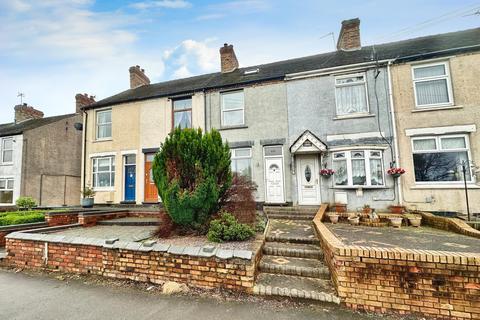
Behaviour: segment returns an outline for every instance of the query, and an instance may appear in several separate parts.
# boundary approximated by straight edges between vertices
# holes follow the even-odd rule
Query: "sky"
[[[138,65],[144,68],[152,83],[206,73],[219,71],[220,65],[218,49],[225,43],[233,44],[241,67],[315,54],[335,50],[331,32],[337,38],[342,20],[359,17],[362,45],[388,42],[428,35],[480,27],[480,8],[480,1],[452,0],[361,0],[324,1],[320,0],[237,0],[216,1],[172,0],[40,0],[0,0],[0,123],[13,122],[13,107],[20,103],[19,92],[25,94],[23,101],[50,116],[75,112],[75,93],[87,93],[99,100],[123,91],[129,88],[129,66]]]

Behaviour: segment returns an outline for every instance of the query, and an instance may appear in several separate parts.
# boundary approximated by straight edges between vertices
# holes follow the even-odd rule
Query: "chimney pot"
[[[342,25],[338,39],[337,44],[337,50],[350,51],[357,50],[361,49],[360,30],[360,21],[357,17],[353,19],[347,20],[342,21]]]
[[[139,68],[141,67],[137,65],[129,68],[130,78],[130,88],[133,89],[141,86],[150,84],[150,79],[146,76],[145,71],[146,70]]]
[[[27,105],[27,103],[24,103],[20,105],[16,105],[14,108],[15,114],[15,123],[17,123],[28,120],[32,119],[36,119],[43,118],[44,114],[43,112],[32,107]]]
[[[83,107],[85,107],[95,102],[94,96],[90,95],[90,97],[87,93],[81,94],[80,93],[75,95],[76,107],[76,113],[81,113]]]
[[[226,42],[223,47],[220,48],[221,68],[221,72],[224,73],[232,72],[238,69],[239,65],[238,60],[235,54],[233,47],[233,45],[228,45]]]

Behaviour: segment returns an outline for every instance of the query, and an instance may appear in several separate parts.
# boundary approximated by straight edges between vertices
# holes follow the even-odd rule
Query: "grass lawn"
[[[39,222],[45,221],[44,213],[47,212],[44,210],[31,210],[27,211],[23,211],[1,212],[0,215],[0,226],[4,226],[20,224]],[[62,210],[48,210],[49,212],[56,211],[64,211]]]

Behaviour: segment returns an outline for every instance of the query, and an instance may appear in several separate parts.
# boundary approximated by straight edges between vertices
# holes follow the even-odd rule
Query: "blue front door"
[[[136,175],[136,166],[134,165],[129,165],[125,166],[125,201],[135,201],[135,195]]]

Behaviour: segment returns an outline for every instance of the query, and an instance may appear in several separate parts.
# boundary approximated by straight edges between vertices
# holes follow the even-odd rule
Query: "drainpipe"
[[[86,151],[87,133],[87,129],[88,113],[83,109],[84,118],[83,133],[83,163],[82,168],[83,172],[83,176],[82,191],[85,189],[86,185],[86,156],[87,158]]]
[[[206,96],[206,92],[204,88],[202,91],[203,92],[204,108],[204,125],[205,125],[204,130],[205,134],[207,131],[207,106],[206,102],[207,102]]]
[[[392,85],[392,83],[390,67],[394,60],[389,60],[387,64],[388,83],[390,110],[392,118],[393,130],[393,135],[395,155],[395,163],[397,167],[399,164],[399,151],[397,133],[396,121],[394,103]],[[402,192],[401,177],[394,180],[397,186],[398,190],[399,206],[403,204],[403,197]]]

